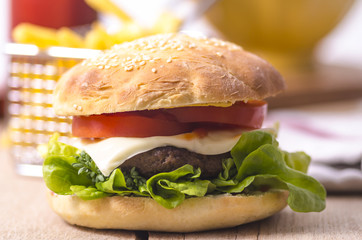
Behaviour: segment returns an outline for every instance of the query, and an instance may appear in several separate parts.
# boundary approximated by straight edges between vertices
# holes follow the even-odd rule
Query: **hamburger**
[[[44,159],[43,178],[49,190],[47,195],[51,208],[66,221],[71,224],[93,228],[183,232],[191,232],[230,227],[265,218],[281,210],[288,204],[293,210],[301,212],[322,211],[325,207],[326,192],[322,185],[306,173],[310,159],[304,152],[288,153],[279,148],[275,129],[261,129],[268,105],[263,99],[279,94],[286,87],[283,78],[269,63],[234,44],[216,39],[198,38],[182,34],[165,34],[152,36],[121,44],[75,66],[61,77],[54,91],[54,108],[57,115],[72,116],[72,140],[70,145],[59,141],[59,134],[55,134],[48,143],[39,148]]]

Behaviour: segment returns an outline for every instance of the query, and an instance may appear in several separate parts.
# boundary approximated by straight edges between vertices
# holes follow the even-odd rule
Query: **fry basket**
[[[9,43],[5,47],[5,54],[9,57],[8,78],[7,84],[8,88],[7,101],[8,132],[9,140],[9,153],[13,161],[17,173],[28,176],[42,176],[41,167],[43,160],[37,150],[37,146],[48,142],[49,138],[57,131],[60,135],[60,141],[65,142],[69,141],[71,126],[71,118],[67,117],[56,116],[52,108],[52,93],[58,79],[64,72],[85,58],[91,57],[98,53],[98,50],[70,48],[62,47],[52,47],[43,50],[34,45]]]

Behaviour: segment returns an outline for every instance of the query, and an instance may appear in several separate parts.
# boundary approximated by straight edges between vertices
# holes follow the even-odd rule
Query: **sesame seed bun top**
[[[117,45],[95,57],[84,61],[71,69],[61,77],[54,91],[54,107],[57,115],[87,115],[130,111],[200,105],[228,106],[237,101],[262,100],[267,97],[276,95],[286,87],[283,78],[269,63],[234,44],[216,39],[196,38],[181,34],[162,34],[139,39],[135,41]]]

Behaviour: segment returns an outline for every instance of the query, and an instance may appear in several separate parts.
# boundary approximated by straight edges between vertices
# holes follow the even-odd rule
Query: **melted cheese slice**
[[[87,152],[92,158],[102,173],[106,176],[110,175],[110,173],[128,159],[136,155],[153,149],[158,147],[167,146],[172,146],[180,148],[184,148],[190,151],[206,155],[215,155],[229,152],[239,139],[241,135],[242,131],[231,131],[226,130],[222,131],[214,131],[206,133],[206,135],[199,135],[196,133],[189,133],[172,136],[159,136],[143,138],[115,137],[102,140],[77,140],[73,145]]]

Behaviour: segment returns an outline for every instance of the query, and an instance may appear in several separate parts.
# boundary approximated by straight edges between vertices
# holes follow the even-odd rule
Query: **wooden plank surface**
[[[297,213],[293,212],[289,209],[285,209],[282,213],[263,221],[260,226],[259,237],[258,239],[362,239],[362,197],[359,195],[354,196],[329,196],[327,200],[327,209],[321,213]]]
[[[1,191],[0,198],[0,239],[126,239],[232,239],[246,239],[250,240],[261,239],[339,239],[358,240],[362,239],[362,195],[332,195],[327,197],[327,209],[321,213],[295,213],[288,208],[276,215],[267,219],[233,228],[213,231],[181,234],[175,233],[141,232],[114,230],[100,230],[71,226],[60,219],[49,207],[45,198],[45,185],[41,178],[22,177],[15,174],[10,160],[5,151],[0,151],[0,187]]]
[[[260,221],[256,222],[247,224],[237,227],[217,230],[204,232],[178,234],[174,233],[163,233],[149,232],[149,240],[157,240],[172,239],[176,240],[183,239],[188,240],[195,239],[199,240],[218,239],[223,239],[227,240],[232,239],[254,240],[258,239],[258,234],[260,225]]]

